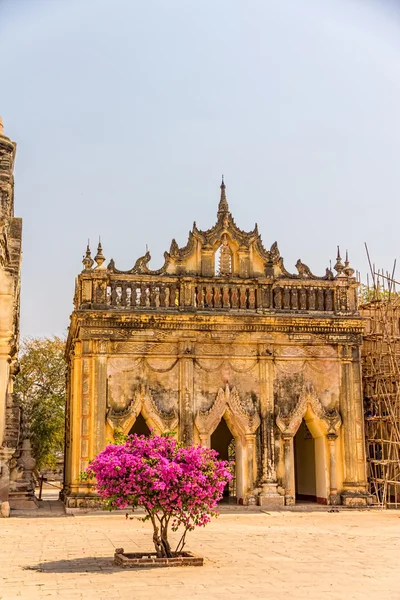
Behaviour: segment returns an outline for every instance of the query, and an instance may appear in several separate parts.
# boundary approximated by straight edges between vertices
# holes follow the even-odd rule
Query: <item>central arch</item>
[[[139,435],[143,435],[147,437],[151,435],[151,431],[144,417],[141,412],[138,415],[129,432],[129,435],[135,434]]]
[[[210,443],[212,449],[218,452],[218,459],[229,461],[233,467],[233,479],[225,487],[223,497],[223,501],[230,503],[236,503],[237,499],[236,488],[236,441],[234,436],[224,418],[222,418],[211,436]]]
[[[317,502],[316,481],[316,464],[315,441],[303,418],[293,440],[294,444],[294,460],[295,482],[295,496],[296,502],[300,501]]]

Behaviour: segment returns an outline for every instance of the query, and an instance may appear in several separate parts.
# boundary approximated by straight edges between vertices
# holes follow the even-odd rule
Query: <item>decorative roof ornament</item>
[[[346,277],[351,277],[353,276],[355,271],[354,270],[350,265],[348,258],[348,252],[346,249],[346,258],[344,266],[344,273],[348,276]]]
[[[227,236],[228,235],[224,234],[222,239],[222,243],[220,248],[219,265],[219,275],[232,275],[232,256],[231,251],[229,247]]]
[[[91,252],[89,244],[91,242],[88,240],[85,257],[84,255],[82,262],[84,266],[84,270],[87,271],[91,270],[92,266],[93,266],[94,262],[91,256]]]
[[[344,266],[341,259],[339,245],[337,248],[337,256],[336,263],[334,267],[335,271],[338,273],[338,277],[343,276],[342,274],[345,267]]]
[[[221,192],[219,205],[218,208],[218,217],[223,216],[229,213],[229,208],[228,203],[226,197],[226,191],[225,193],[226,187],[224,181],[224,177],[222,174],[222,181],[220,187]]]
[[[97,249],[97,253],[94,259],[97,265],[94,269],[101,270],[106,269],[106,267],[102,264],[105,262],[105,258],[103,254],[101,242],[99,237],[99,241]]]

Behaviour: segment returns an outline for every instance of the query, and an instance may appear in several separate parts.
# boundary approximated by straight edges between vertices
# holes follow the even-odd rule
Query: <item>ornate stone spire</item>
[[[222,174],[222,181],[220,187],[221,191],[220,200],[218,208],[218,216],[223,215],[229,212],[229,208],[227,200],[225,191],[226,187],[224,181],[224,177]]]
[[[84,266],[84,270],[88,271],[89,269],[90,271],[94,263],[93,259],[91,257],[91,251],[89,245],[89,240],[88,242],[85,255],[83,258],[82,262]]]
[[[94,259],[97,265],[94,269],[101,270],[107,268],[102,264],[105,262],[105,258],[103,254],[101,242],[99,237],[99,241],[97,249],[97,253]]]
[[[348,252],[346,249],[346,257],[344,267],[344,272],[348,277],[352,277],[354,274],[354,270],[350,265],[348,257]]]
[[[340,277],[341,276],[344,269],[344,264],[343,266],[342,260],[340,254],[340,249],[338,245],[337,250],[337,256],[336,263],[334,267],[335,271],[338,273],[338,277]]]

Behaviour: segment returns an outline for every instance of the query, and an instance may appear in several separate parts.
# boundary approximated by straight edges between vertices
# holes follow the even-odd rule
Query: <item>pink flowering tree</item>
[[[90,464],[87,470],[87,477],[96,477],[96,486],[99,494],[105,501],[110,510],[114,509],[143,507],[147,514],[143,520],[151,520],[153,528],[153,541],[158,557],[169,557],[181,552],[185,544],[186,534],[197,526],[205,526],[216,513],[216,507],[222,496],[225,485],[232,478],[228,463],[217,459],[217,453],[213,450],[199,446],[185,447],[170,436],[155,436],[148,437],[136,435],[129,436],[121,445],[108,445]],[[173,553],[168,537],[169,529],[176,532],[181,525],[184,530]]]

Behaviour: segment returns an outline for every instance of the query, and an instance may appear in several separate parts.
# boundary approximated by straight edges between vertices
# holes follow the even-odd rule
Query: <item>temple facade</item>
[[[90,483],[79,480],[89,461],[111,441],[116,430],[126,433],[173,432],[185,444],[199,444],[217,449],[221,457],[234,461],[235,478],[226,490],[226,501],[272,507],[303,501],[357,506],[367,504],[360,352],[364,322],[357,310],[357,282],[348,261],[342,262],[339,251],[334,273],[328,268],[324,276],[317,277],[298,259],[295,274],[286,270],[276,242],[267,251],[256,227],[248,233],[238,228],[231,214],[222,181],[216,224],[210,230],[199,230],[195,223],[184,248],[173,239],[163,266],[157,270],[149,269],[150,253],[138,259],[131,270],[120,271],[112,259],[107,266],[100,243],[93,261],[89,247],[83,260],[84,270],[78,275],[67,345],[68,376],[65,475],[63,497],[68,509],[92,507],[99,502]]]
[[[22,219],[14,217],[14,182],[13,173],[16,149],[16,144],[4,135],[2,122],[0,117],[0,516],[9,516],[10,473],[15,466],[12,461],[18,446],[20,430],[20,412],[14,400],[13,393],[13,382],[18,369],[19,313],[21,250]]]

